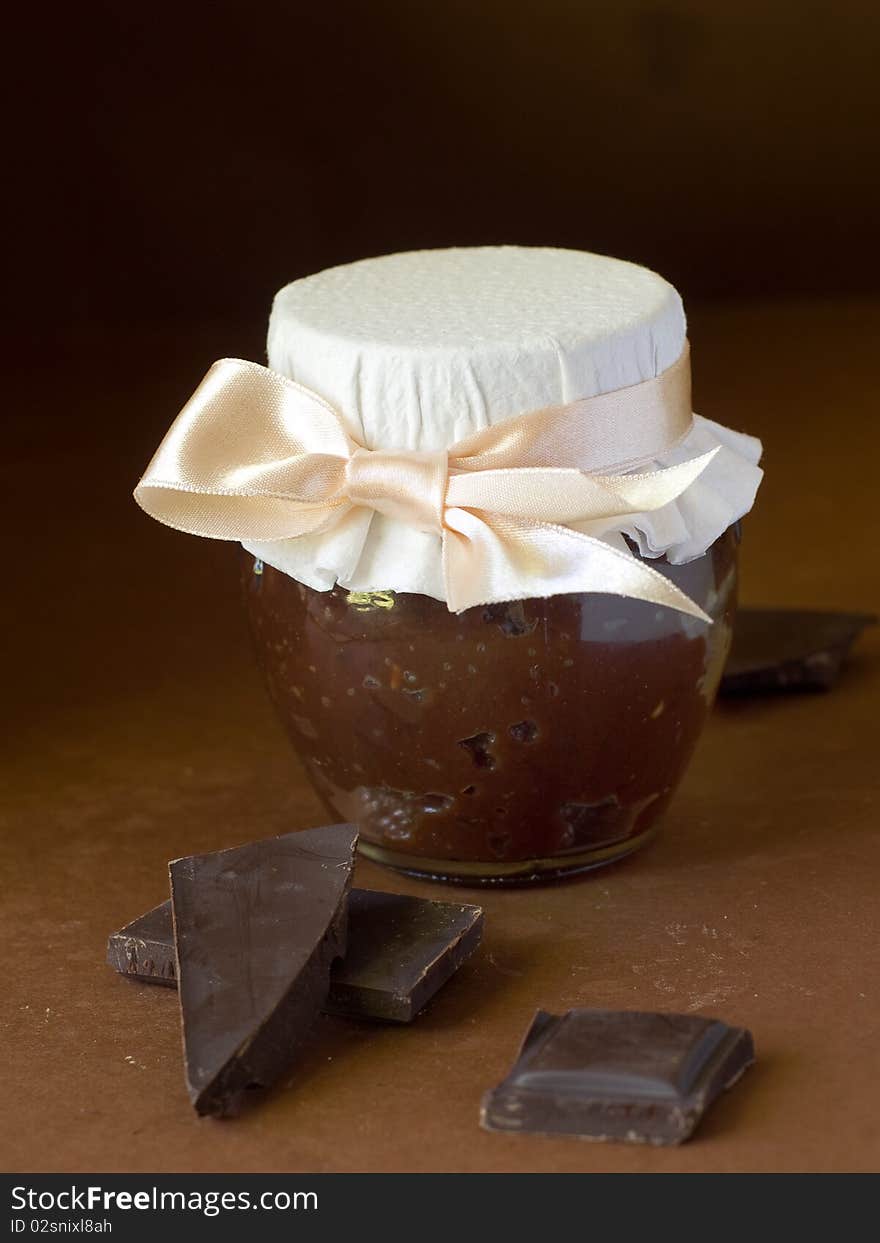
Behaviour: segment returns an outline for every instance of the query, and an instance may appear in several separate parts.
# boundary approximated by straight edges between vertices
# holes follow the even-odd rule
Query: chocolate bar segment
[[[409,1023],[477,947],[482,936],[483,912],[478,907],[365,890],[353,890],[349,903],[349,936],[346,957],[333,968],[326,1010],[336,1014]]]
[[[187,1086],[197,1113],[220,1115],[236,1112],[247,1089],[270,1086],[287,1068],[328,994],[332,961],[345,953],[348,899],[357,837],[356,827],[346,824],[301,831],[234,849],[176,860],[169,865]]]
[[[836,681],[851,647],[863,629],[877,622],[875,615],[811,611],[740,608],[737,614],[732,645],[720,687],[721,694],[734,695],[780,691],[829,689]]]
[[[572,1135],[592,1139],[672,1145],[688,1139],[718,1094],[732,1086],[755,1058],[751,1033],[711,1019],[690,1015],[579,1009],[557,1016],[539,1010],[509,1077],[484,1097],[480,1122],[488,1130]]]
[[[484,917],[480,907],[352,888],[349,897],[346,957],[332,964],[330,993],[322,1009],[342,1016],[409,1023],[480,944]],[[116,971],[141,981],[177,987],[171,904],[168,900],[109,937],[107,961]]]

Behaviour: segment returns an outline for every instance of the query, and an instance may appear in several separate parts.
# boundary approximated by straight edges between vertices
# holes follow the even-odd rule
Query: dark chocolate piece
[[[348,899],[357,835],[354,825],[344,824],[297,832],[233,849],[175,860],[169,864],[187,1085],[197,1113],[221,1115],[237,1111],[246,1089],[269,1086],[285,1071],[327,997],[332,960],[345,954]]]
[[[836,681],[851,646],[863,629],[877,622],[875,615],[776,609],[741,608],[737,614],[732,645],[720,687],[721,693],[727,695],[796,690],[822,690],[830,688]]]
[[[176,957],[174,947],[173,922],[170,898],[109,936],[107,948],[107,963],[121,974],[146,982],[164,985],[177,988]]]
[[[558,1017],[539,1010],[527,1035],[517,1061],[507,1078],[483,1098],[480,1122],[488,1130],[573,1135],[596,1140],[676,1144],[688,1139],[715,1098],[734,1083],[755,1059],[751,1033],[716,1020],[691,1015],[576,1009]]]
[[[330,991],[325,1009],[332,1013],[409,1023],[478,946],[482,935],[483,913],[479,907],[364,890],[353,890],[349,903],[349,934],[347,955],[332,971]]]
[[[483,913],[480,907],[352,888],[348,905],[348,946],[345,958],[333,963],[329,996],[322,1009],[345,1016],[409,1023],[479,945],[483,927]],[[171,906],[168,900],[109,937],[107,961],[116,971],[141,981],[177,987]]]

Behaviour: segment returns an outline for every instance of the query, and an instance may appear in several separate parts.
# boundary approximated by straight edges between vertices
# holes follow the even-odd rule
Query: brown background
[[[497,241],[557,243],[607,251],[654,265],[678,283],[691,309],[698,409],[765,438],[768,479],[744,542],[744,597],[749,601],[877,610],[874,460],[877,403],[876,74],[880,22],[871,3],[666,3],[504,5],[453,1],[439,8],[381,1],[367,5],[167,5],[145,12],[107,2],[73,15],[54,44],[44,28],[21,37],[22,102],[12,137],[27,176],[12,188],[25,209],[14,247],[26,279],[3,309],[18,368],[10,369],[1,487],[11,517],[5,576],[7,738],[2,775],[6,1055],[12,1081],[0,1130],[0,1164],[9,1169],[843,1170],[880,1166],[880,1103],[876,1088],[877,636],[869,637],[835,693],[719,708],[658,844],[624,865],[559,888],[486,895],[487,945],[410,1031],[326,1023],[291,1084],[235,1125],[195,1121],[184,1098],[173,995],[118,981],[101,965],[105,934],[163,897],[166,859],[314,823],[321,816],[264,701],[247,647],[230,550],[151,525],[128,496],[163,429],[212,358],[228,353],[260,358],[269,297],[280,283],[330,263],[408,246]],[[582,1004],[690,1009],[753,1027],[761,1061],[684,1150],[667,1152],[484,1135],[475,1126],[480,1094],[505,1071],[534,1009]],[[435,892],[365,866],[360,883]]]
[[[39,331],[67,337],[71,318],[103,329],[125,320],[202,320],[208,314],[261,326],[270,297],[282,283],[322,267],[390,250],[499,241],[569,245],[636,259],[664,273],[692,299],[705,296],[861,293],[878,288],[880,261],[875,235],[880,199],[877,138],[880,13],[872,0],[619,0],[611,5],[578,0],[446,0],[441,6],[394,0],[308,4],[298,0],[238,0],[141,6],[98,0],[48,20],[40,8],[12,46],[10,73],[22,86],[10,140],[20,151],[26,178],[11,193],[27,204],[21,226],[34,242],[24,253],[32,306],[45,299],[48,285],[60,306]],[[43,281],[33,277],[47,253],[53,264]],[[22,303],[5,308],[17,323]]]

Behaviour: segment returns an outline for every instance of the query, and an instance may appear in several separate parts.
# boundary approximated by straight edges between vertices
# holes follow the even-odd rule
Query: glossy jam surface
[[[575,594],[476,608],[457,616],[429,597],[388,593],[317,592],[244,554],[244,589],[258,655],[273,701],[313,781],[334,817],[358,822],[365,852],[391,865],[458,880],[525,880],[588,867],[626,853],[647,839],[681,779],[711,704],[728,650],[736,590],[736,540],[731,530],[702,557],[682,567],[651,563],[702,605],[715,622],[711,627],[673,611],[615,596]]]

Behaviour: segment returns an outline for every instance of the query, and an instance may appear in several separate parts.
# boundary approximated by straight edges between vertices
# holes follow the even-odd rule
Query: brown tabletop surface
[[[6,742],[3,759],[4,1106],[0,1123],[0,1168],[17,1171],[860,1171],[880,1168],[880,957],[878,953],[880,632],[864,636],[832,693],[722,703],[716,710],[659,839],[635,858],[564,885],[513,891],[449,890],[360,863],[359,885],[481,903],[487,912],[484,945],[411,1027],[379,1027],[323,1017],[304,1056],[281,1087],[236,1121],[198,1120],[186,1099],[175,993],[119,979],[103,962],[107,934],[167,896],[166,861],[326,820],[269,708],[253,664],[237,593],[237,558],[230,546],[180,535],[149,521],[128,496],[163,430],[213,357],[236,352],[259,358],[259,329],[156,329],[130,324],[113,340],[81,341],[43,380],[40,402],[29,407],[27,374],[10,422],[2,468],[4,494],[24,519],[17,543],[7,543]],[[714,307],[692,315],[696,402],[700,412],[764,437],[768,477],[743,541],[743,601],[860,611],[880,609],[876,471],[878,306],[874,303]],[[478,1126],[480,1097],[505,1074],[536,1008],[558,1012],[574,1006],[657,1009],[712,1015],[753,1030],[759,1062],[712,1111],[693,1141],[676,1150],[485,1133]]]

